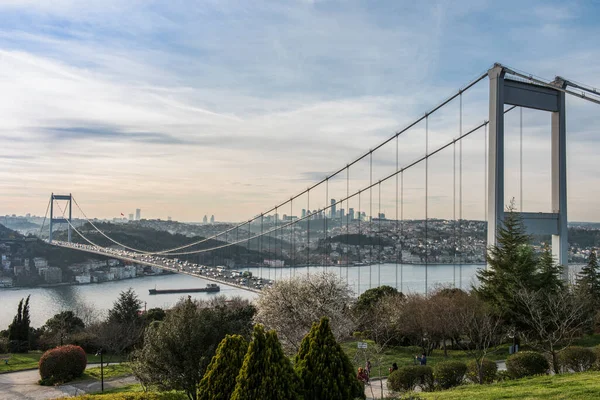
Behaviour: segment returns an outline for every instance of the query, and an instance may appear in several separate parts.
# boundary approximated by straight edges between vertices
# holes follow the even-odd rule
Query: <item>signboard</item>
[[[360,349],[366,349],[367,347],[367,343],[365,342],[358,342],[357,347]]]

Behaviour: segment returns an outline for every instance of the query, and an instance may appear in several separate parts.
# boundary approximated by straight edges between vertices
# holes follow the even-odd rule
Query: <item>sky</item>
[[[1,0],[0,11],[0,214],[44,214],[51,193],[72,193],[89,217],[112,218],[142,208],[142,217],[194,221],[211,214],[221,221],[243,221],[280,203],[364,154],[499,62],[548,79],[558,75],[597,87],[600,83],[600,1],[370,1],[288,0],[276,1],[22,0]],[[402,217],[424,217],[425,174],[428,179],[427,216],[445,218],[485,218],[485,131],[479,130],[460,146],[453,146],[402,174]],[[525,211],[550,211],[550,116],[526,109],[523,113],[523,196],[519,184],[519,111],[507,114],[507,202],[514,196]],[[598,162],[600,108],[579,99],[568,99],[569,220],[600,221]],[[330,198],[339,198],[369,185],[369,164],[362,161],[340,176],[278,212],[299,215],[301,208],[318,209]],[[428,119],[429,152],[461,134],[458,99]],[[487,119],[487,78],[463,95],[463,133]],[[360,208],[370,214],[382,212],[391,217],[397,212],[395,177],[375,190],[361,194]],[[424,122],[397,139],[400,167],[425,153]],[[396,170],[396,141],[373,154],[373,178],[375,182]],[[463,151],[462,175],[454,169],[453,150]],[[341,207],[359,209],[357,196]]]

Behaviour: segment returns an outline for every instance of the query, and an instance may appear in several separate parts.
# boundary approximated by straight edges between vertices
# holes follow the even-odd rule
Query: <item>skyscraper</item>
[[[131,213],[129,215],[129,221],[133,221],[134,219],[134,215],[135,214]]]
[[[203,224],[207,224],[208,220],[207,215],[204,215],[203,219],[202,223],[203,221]]]
[[[213,224],[214,224],[215,220],[215,219],[214,215],[211,215],[210,219],[210,223]]]
[[[353,221],[354,219],[354,208],[349,208],[348,212],[350,221]]]
[[[136,209],[135,216],[135,220],[138,220],[138,222],[141,218],[141,209]]]
[[[301,212],[301,218],[305,218],[306,216],[306,209],[302,209]]]
[[[331,199],[330,204],[331,204],[330,213],[330,217],[333,218],[331,219],[336,218],[336,201],[335,199]]]

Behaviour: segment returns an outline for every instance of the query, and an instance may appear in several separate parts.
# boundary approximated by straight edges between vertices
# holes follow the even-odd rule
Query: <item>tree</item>
[[[502,326],[500,318],[490,310],[490,306],[479,299],[475,293],[469,295],[460,299],[463,300],[461,307],[457,307],[456,322],[460,329],[460,334],[466,341],[463,345],[465,352],[473,359],[475,363],[478,382],[481,384],[484,382],[484,364],[486,356],[494,351],[496,347],[501,341],[503,337]]]
[[[318,323],[314,323],[310,331],[304,338],[295,359],[295,369],[300,379],[304,400],[317,400],[321,399],[342,400],[360,398],[365,399],[363,386],[358,380],[355,375],[354,369],[348,357],[337,342],[330,328],[328,318],[324,317]]]
[[[362,293],[358,298],[354,308],[358,311],[370,310],[383,298],[387,296],[402,295],[397,289],[387,285],[383,285],[378,287],[369,289]]]
[[[236,382],[234,378],[238,375],[243,363],[248,347],[248,342],[240,335],[227,335],[220,343],[215,355],[212,359],[200,383],[198,391],[198,400],[229,400],[235,388]]]
[[[530,238],[525,232],[523,223],[519,215],[514,211],[514,199],[505,212],[504,222],[498,228],[497,237],[498,245],[490,245],[487,257],[488,268],[479,270],[477,276],[480,282],[480,286],[474,289],[482,299],[489,303],[504,320],[513,326],[518,323],[518,317],[521,312],[513,295],[522,288],[536,290],[539,286],[537,272],[538,262],[530,244]]]
[[[516,298],[524,312],[519,316],[527,328],[524,332],[527,342],[536,349],[545,353],[551,361],[555,374],[560,373],[560,368],[558,355],[561,350],[571,345],[574,339],[579,336],[591,317],[586,300],[576,296],[572,290],[566,288],[557,292],[553,292],[542,289],[534,292],[523,288],[516,293]]]
[[[255,320],[278,332],[282,339],[282,344],[289,350],[297,351],[304,336],[310,331],[313,322],[317,321],[324,316],[329,317],[332,331],[337,340],[350,336],[354,326],[351,316],[351,305],[353,301],[353,293],[347,284],[337,275],[330,273],[323,273],[302,277],[298,277],[287,280],[276,281],[273,286],[262,291],[257,301],[257,313]]]
[[[160,321],[164,320],[166,316],[166,312],[161,308],[151,308],[145,313],[144,318],[146,323],[148,324],[155,321]]]
[[[562,278],[563,267],[556,263],[554,259],[549,246],[545,245],[538,262],[539,270],[538,281],[539,288],[542,288],[547,291],[555,293],[563,289],[564,284]]]
[[[11,352],[20,353],[27,353],[29,349],[29,337],[30,325],[29,306],[30,294],[26,299],[24,303],[22,298],[18,305],[17,314],[14,318],[8,329],[8,338]]]
[[[164,321],[151,323],[145,332],[143,348],[133,353],[133,372],[144,386],[152,384],[166,390],[184,390],[190,399],[197,399],[197,388],[218,345],[227,334],[247,333],[248,327],[235,320],[233,315],[238,315],[239,309],[234,306],[229,310],[225,305],[222,309],[205,302],[193,301],[189,296],[182,300],[168,313]],[[246,318],[246,323],[250,324],[251,316]]]
[[[142,302],[132,288],[129,289],[120,293],[118,300],[113,303],[113,308],[109,312],[109,319],[111,322],[124,323],[130,323],[137,322],[140,318]]]
[[[284,399],[295,400],[300,398],[298,393],[299,385],[298,378],[295,373],[290,361],[285,355],[276,334],[273,330],[266,332],[262,325],[257,324],[254,328],[252,339],[247,351],[242,367],[236,380],[236,385],[231,400],[275,400]]]
[[[63,346],[65,340],[69,335],[85,328],[84,322],[71,311],[64,311],[55,315],[46,322],[45,327],[49,335],[53,336],[58,342],[60,346]]]
[[[587,264],[583,267],[578,276],[577,283],[578,288],[584,293],[590,296],[597,309],[600,304],[600,271],[595,250],[591,250]]]

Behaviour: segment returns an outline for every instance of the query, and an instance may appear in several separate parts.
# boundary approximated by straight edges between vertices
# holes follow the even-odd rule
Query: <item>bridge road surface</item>
[[[89,245],[84,245],[53,240],[52,245],[90,253],[96,254],[126,261],[136,264],[160,268],[166,270],[176,273],[185,274],[233,287],[257,293],[260,293],[260,288],[243,285],[237,282],[234,277],[218,277],[200,273],[200,268],[194,268],[190,266],[186,266],[172,267],[164,263],[155,256],[153,261],[144,260],[145,254],[141,254],[129,252],[118,251]],[[265,282],[269,281],[256,276],[256,278]],[[251,280],[248,280],[249,285]]]

